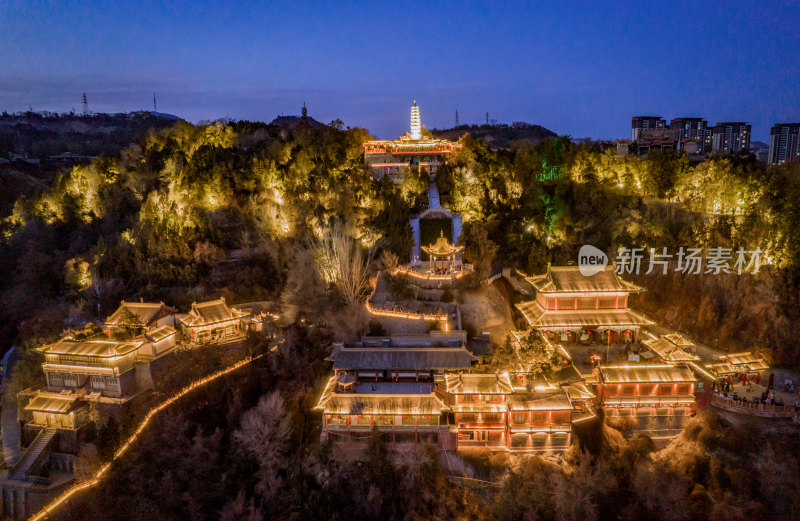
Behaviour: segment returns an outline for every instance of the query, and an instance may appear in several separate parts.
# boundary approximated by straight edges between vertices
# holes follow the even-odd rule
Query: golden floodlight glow
[[[44,518],[76,493],[86,488],[96,485],[109,469],[112,463],[124,454],[127,450],[138,438],[156,414],[192,391],[211,382],[266,355],[261,354],[253,357],[248,357],[228,367],[190,384],[174,395],[149,411],[136,430],[115,453],[110,461],[100,468],[92,479],[75,485],[66,491],[30,519],[30,521],[38,521]]]

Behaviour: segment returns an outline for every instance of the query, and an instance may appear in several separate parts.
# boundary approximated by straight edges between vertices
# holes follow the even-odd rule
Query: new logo
[[[604,252],[593,246],[589,245],[584,245],[579,249],[578,261],[578,265],[580,273],[587,277],[591,276],[604,270],[608,263],[608,257]]]

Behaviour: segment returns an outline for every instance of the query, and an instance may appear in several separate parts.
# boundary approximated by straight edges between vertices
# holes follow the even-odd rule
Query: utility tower
[[[86,93],[83,93],[82,96],[83,111],[83,115],[87,116],[89,112],[88,109],[88,103]]]
[[[156,94],[157,93],[153,93],[153,100],[154,108],[153,112],[157,112]]]
[[[459,117],[458,110],[456,110],[455,113],[455,126],[458,127],[459,125]]]
[[[486,115],[486,124],[488,127],[489,123],[489,114],[487,110]]]

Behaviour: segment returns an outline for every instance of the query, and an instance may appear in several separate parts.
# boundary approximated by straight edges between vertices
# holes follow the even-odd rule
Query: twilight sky
[[[753,123],[753,139],[766,141],[772,123],[800,120],[800,0],[596,2],[545,1],[533,2],[332,2],[322,5],[299,2],[173,2],[53,2],[2,0],[0,4],[0,110],[81,110],[80,94],[86,91],[91,111],[109,112],[151,109],[153,92],[157,94],[158,110],[196,121],[223,117],[268,121],[280,114],[298,114],[304,100],[312,117],[324,122],[340,117],[346,125],[366,127],[380,138],[394,138],[407,130],[410,103],[416,98],[426,127],[451,127],[458,109],[461,123],[481,123],[487,113],[499,122],[525,121],[540,124],[558,133],[608,139],[629,137],[632,115],[701,116],[710,122],[744,120]]]

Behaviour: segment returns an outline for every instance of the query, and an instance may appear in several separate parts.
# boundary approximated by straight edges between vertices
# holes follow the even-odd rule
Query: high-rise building
[[[720,122],[713,128],[712,143],[712,152],[721,155],[736,153],[742,150],[749,150],[751,135],[751,125],[744,122]]]
[[[643,116],[637,116],[632,118],[631,131],[631,141],[637,141],[641,132],[644,130],[653,130],[666,129],[667,127],[666,121],[663,117]]]
[[[685,117],[681,118],[675,118],[670,121],[669,129],[679,131],[677,150],[682,150],[684,147],[684,140],[691,139],[696,139],[701,145],[699,152],[710,151],[712,142],[712,135],[706,120],[702,118],[690,117]]]
[[[800,159],[800,123],[781,123],[772,126],[770,136],[768,159],[768,164],[778,164],[787,161],[796,160]]]

